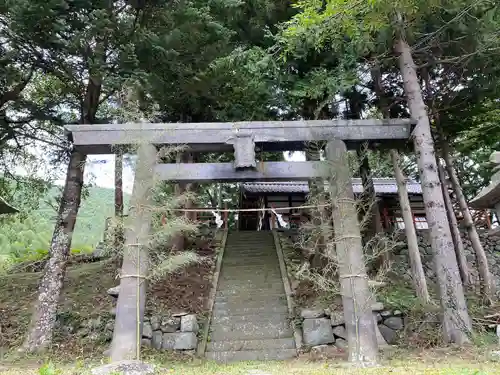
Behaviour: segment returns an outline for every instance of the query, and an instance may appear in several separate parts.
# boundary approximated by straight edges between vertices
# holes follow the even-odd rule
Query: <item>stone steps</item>
[[[275,284],[277,285],[267,288],[255,288],[244,286],[240,287],[231,285],[224,290],[219,291],[216,293],[216,297],[232,297],[244,295],[252,296],[263,295],[268,295],[266,296],[273,295],[282,296],[284,292],[284,288],[283,285]]]
[[[212,315],[210,331],[210,341],[207,346],[206,358],[222,362],[244,360],[278,360],[296,357],[295,345],[280,268],[271,232],[237,232],[229,234],[224,253]]]
[[[275,322],[284,321],[288,321],[288,313],[276,312],[278,313],[270,312],[272,313],[252,314],[241,315],[223,316],[221,315],[213,317],[212,322],[215,324],[225,324],[249,322],[254,322],[256,323],[264,321]]]
[[[234,351],[218,351],[206,352],[206,358],[221,362],[246,361],[255,361],[278,360],[283,360],[290,359],[296,357],[297,353],[295,349],[268,349],[264,350],[256,350]]]
[[[295,349],[295,343],[293,338],[286,338],[282,339],[270,339],[248,340],[220,341],[215,341],[208,343],[207,348],[208,351],[250,351],[257,350],[280,349]]]
[[[293,330],[290,326],[286,327],[284,323],[283,325],[275,328],[270,328],[265,331],[255,325],[241,325],[240,328],[246,328],[246,331],[236,330],[230,330],[221,326],[212,326],[210,336],[211,341],[223,341],[244,340],[267,339],[276,339],[289,338],[293,337]]]
[[[241,307],[214,306],[213,315],[214,317],[223,316],[229,316],[252,315],[256,314],[277,313],[288,313],[288,306],[285,304],[278,304],[280,305],[268,306],[253,306],[249,307],[247,306]]]

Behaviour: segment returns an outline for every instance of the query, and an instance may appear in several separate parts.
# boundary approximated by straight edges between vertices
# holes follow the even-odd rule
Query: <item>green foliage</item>
[[[9,264],[27,261],[36,261],[47,258],[56,216],[56,211],[53,203],[60,193],[59,188],[53,187],[41,198],[37,209],[19,214],[7,216],[1,219],[0,238],[0,264]],[[103,236],[106,218],[114,215],[114,190],[91,186],[88,190],[88,197],[82,200],[82,204],[79,213],[72,243],[71,255],[91,252]],[[128,204],[128,195],[125,193],[124,197],[126,208]]]
[[[39,375],[58,375],[62,374],[62,370],[56,368],[56,366],[51,362],[44,364],[39,370]]]

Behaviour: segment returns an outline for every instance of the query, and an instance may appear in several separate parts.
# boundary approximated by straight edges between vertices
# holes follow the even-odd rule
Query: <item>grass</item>
[[[106,293],[107,289],[116,285],[116,266],[108,261],[77,265],[68,268],[63,289],[59,314],[63,319],[77,321],[98,317],[112,308],[112,300]],[[8,349],[20,345],[28,325],[31,313],[32,305],[36,298],[37,287],[42,273],[23,273],[4,276],[0,277],[0,327],[0,354],[2,347]],[[55,338],[58,345],[66,346],[73,343],[68,342],[67,337],[59,337],[60,342]]]
[[[380,367],[361,369],[351,367],[345,363],[333,362],[311,362],[301,359],[284,362],[242,362],[225,365],[212,362],[202,362],[192,361],[191,363],[173,362],[160,363],[161,368],[157,371],[158,375],[293,375],[352,375],[357,374],[364,375],[398,374],[447,375],[481,375],[500,374],[498,363],[482,361],[478,358],[474,359],[467,359],[453,358],[452,360],[442,359],[436,362],[413,358],[405,361],[400,359],[384,361]],[[66,375],[89,374],[89,369],[82,365],[66,367],[56,367],[59,372],[45,373],[49,375]],[[0,368],[0,375],[44,375],[36,368],[29,368],[23,367],[4,369]]]

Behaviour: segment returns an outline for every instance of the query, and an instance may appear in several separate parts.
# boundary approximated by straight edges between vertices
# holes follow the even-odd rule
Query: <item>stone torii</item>
[[[369,300],[370,294],[363,255],[361,237],[352,188],[350,171],[347,161],[347,150],[366,142],[373,147],[399,148],[405,145],[415,125],[414,120],[404,119],[385,120],[336,120],[215,123],[185,123],[165,124],[155,123],[76,125],[65,126],[76,149],[83,154],[111,154],[114,146],[138,145],[138,157],[128,220],[120,290],[117,305],[115,326],[110,358],[114,361],[137,358],[145,307],[146,285],[144,281],[148,274],[148,254],[145,246],[151,226],[152,210],[140,210],[139,202],[152,203],[150,193],[156,179],[180,182],[204,182],[304,180],[316,178],[324,178],[330,180],[330,194],[336,203],[332,208],[333,225],[337,237],[335,250],[339,265],[339,275],[349,346],[349,356],[351,361],[375,362],[377,357],[376,331]],[[166,164],[157,163],[159,146],[187,145],[190,152],[211,152],[234,151],[235,163],[208,163]],[[264,147],[266,151],[304,151],[307,143],[325,141],[327,161],[283,162],[256,162],[255,147]]]

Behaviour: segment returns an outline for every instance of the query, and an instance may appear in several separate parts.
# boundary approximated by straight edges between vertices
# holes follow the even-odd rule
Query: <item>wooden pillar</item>
[[[113,362],[130,359],[139,359],[142,331],[142,323],[144,318],[146,295],[146,278],[148,274],[149,260],[147,244],[151,228],[152,212],[150,208],[153,203],[151,193],[154,186],[154,169],[156,162],[157,150],[152,144],[141,144],[137,152],[138,156],[129,212],[127,219],[123,263],[121,272],[120,291],[117,303],[114,333],[111,348],[111,358]]]
[[[326,153],[332,172],[330,183],[330,194],[332,202],[332,214],[335,236],[336,252],[341,292],[349,346],[349,361],[365,365],[376,364],[378,351],[375,327],[371,309],[372,301],[365,264],[360,230],[352,186],[350,170],[348,163],[346,146],[343,141],[335,139],[328,142],[326,149]]]

